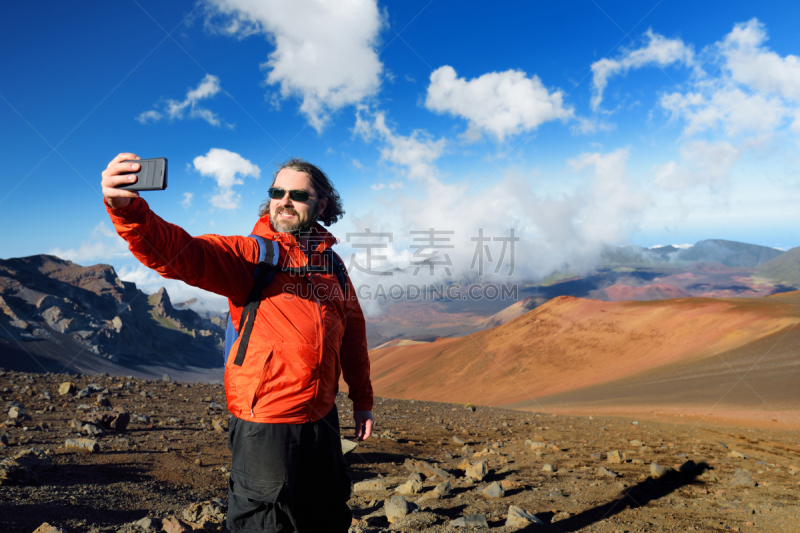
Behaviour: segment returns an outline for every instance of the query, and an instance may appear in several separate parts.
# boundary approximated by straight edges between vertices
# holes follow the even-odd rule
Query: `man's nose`
[[[279,205],[284,207],[293,205],[290,197],[288,191],[284,194],[284,196],[279,201]]]

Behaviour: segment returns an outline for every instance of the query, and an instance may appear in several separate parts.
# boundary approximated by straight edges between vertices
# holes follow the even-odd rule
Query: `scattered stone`
[[[568,512],[564,511],[554,515],[551,520],[551,523],[553,523],[570,518],[572,515]]]
[[[607,452],[607,462],[613,464],[619,464],[625,461],[625,455],[618,451]]]
[[[656,463],[650,463],[650,473],[653,478],[658,479],[666,475],[670,469],[666,467],[659,465]]]
[[[733,458],[746,459],[749,457],[748,456],[744,454],[737,451],[731,451],[728,455],[728,457]]]
[[[639,447],[643,446],[643,443],[635,438],[628,443],[632,446]]]
[[[227,509],[227,505],[218,498],[217,499],[209,501],[195,503],[184,509],[182,516],[185,521],[192,523],[198,523],[206,519],[220,523],[225,520]]]
[[[90,437],[97,438],[101,438],[106,436],[106,432],[102,428],[95,425],[87,423],[81,427],[81,433]]]
[[[59,395],[74,394],[77,389],[73,382],[63,382],[59,387],[58,391]]]
[[[14,455],[3,460],[0,464],[0,485],[23,484],[34,484],[39,482],[39,473],[45,470],[49,470],[53,467],[52,462],[46,453],[36,447],[22,450]]]
[[[214,420],[212,426],[215,432],[227,432],[229,428],[227,420],[218,418]]]
[[[354,492],[377,491],[381,491],[386,490],[386,483],[384,479],[380,478],[375,479],[367,480],[355,483],[353,487]]]
[[[755,487],[757,484],[753,477],[746,471],[738,468],[731,480],[730,485],[732,487]]]
[[[111,403],[107,396],[100,394],[102,395],[98,395],[95,401],[95,405],[102,407],[111,407]]]
[[[438,493],[439,497],[443,497],[449,495],[452,489],[451,486],[450,481],[445,481],[440,483],[434,488],[432,492]]]
[[[166,374],[163,374],[162,379],[163,382],[171,382],[172,380],[168,373],[164,373]]]
[[[130,422],[131,416],[128,412],[120,408],[116,408],[109,411],[95,412],[85,414],[81,419],[83,422],[96,425],[108,430],[125,431]],[[149,417],[145,417],[149,424]]]
[[[482,495],[483,495],[489,498],[501,498],[506,494],[501,484],[497,482],[493,482],[486,487],[481,491]]]
[[[555,472],[555,470],[554,466],[548,463],[545,463],[542,467],[542,471],[550,473]]]
[[[65,529],[51,525],[47,522],[43,522],[33,533],[67,533]]]
[[[405,483],[397,487],[395,490],[398,494],[407,495],[412,495],[421,493],[423,489],[423,485],[420,481],[416,480],[410,480]]]
[[[404,517],[413,511],[417,506],[411,502],[408,502],[402,495],[395,495],[384,501],[384,508],[386,516],[389,522],[392,523]]]
[[[162,530],[166,533],[186,533],[190,532],[194,529],[183,521],[176,517],[172,516],[163,520],[162,525]]]
[[[615,473],[604,467],[598,467],[596,471],[597,475],[602,476],[614,478],[618,477],[618,474]]]
[[[467,467],[465,472],[465,476],[472,479],[476,481],[482,481],[488,473],[488,467],[486,461],[480,461],[473,464],[471,464]]]
[[[505,527],[519,527],[531,524],[544,525],[544,523],[534,515],[528,512],[522,508],[515,505],[511,505],[508,510],[507,517],[505,524]]]
[[[161,531],[162,527],[162,522],[160,519],[151,517],[146,517],[134,522],[134,526],[135,525],[146,533],[153,533]]]
[[[342,450],[343,454],[346,454],[354,450],[358,445],[356,442],[350,441],[346,439],[340,439],[341,441]]]
[[[465,445],[465,441],[456,436],[453,436],[452,439],[457,445]]]
[[[452,527],[460,527],[477,528],[479,527],[488,528],[488,524],[483,514],[475,514],[461,517],[450,521],[449,525]]]
[[[90,452],[95,453],[100,451],[100,447],[96,440],[85,438],[78,438],[74,439],[67,439],[65,442],[65,447],[69,449],[71,448]]]
[[[25,411],[25,410],[17,406],[13,406],[9,409],[8,414],[9,418],[18,420],[22,421],[26,420],[30,420],[31,418]]]

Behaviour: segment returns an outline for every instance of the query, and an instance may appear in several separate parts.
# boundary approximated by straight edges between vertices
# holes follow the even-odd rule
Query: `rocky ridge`
[[[0,363],[12,368],[57,371],[104,367],[121,370],[151,364],[193,365],[220,366],[224,330],[223,317],[202,317],[190,309],[175,309],[165,289],[148,296],[131,283],[122,281],[110,265],[81,266],[52,256],[40,255],[23,258],[0,260]]]

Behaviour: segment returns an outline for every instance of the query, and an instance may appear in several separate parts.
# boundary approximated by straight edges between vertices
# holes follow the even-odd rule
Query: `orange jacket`
[[[244,362],[238,367],[234,362],[239,340],[234,343],[225,368],[225,387],[229,412],[238,417],[257,422],[282,423],[300,423],[322,419],[334,405],[340,372],[348,385],[354,410],[371,410],[373,401],[364,317],[349,278],[346,299],[335,274],[298,277],[279,272],[265,289],[258,309]],[[137,198],[124,208],[112,209],[105,205],[118,234],[128,242],[130,251],[144,264],[166,278],[182,280],[188,284],[227,297],[233,324],[238,329],[243,306],[254,283],[253,272],[258,262],[259,248],[255,239],[241,236],[206,235],[193,237],[179,227],[166,222],[152,212],[144,199]],[[296,267],[305,266],[308,260],[291,234],[275,232],[267,215],[258,221],[252,233],[279,243],[281,264]],[[311,257],[312,263],[322,251],[338,241],[318,223],[314,237],[319,243]]]

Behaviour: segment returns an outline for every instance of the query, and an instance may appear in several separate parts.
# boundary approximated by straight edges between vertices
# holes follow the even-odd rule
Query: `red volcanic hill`
[[[617,284],[597,291],[592,295],[596,299],[608,301],[627,301],[631,300],[642,301],[682,298],[691,297],[690,293],[674,286],[664,283],[658,283],[639,287],[627,285]]]
[[[515,405],[520,407],[536,403],[535,399],[598,386],[679,364],[686,365],[712,361],[719,365],[718,357],[747,345],[776,338],[800,324],[800,293],[795,292],[767,297],[718,299],[694,298],[641,302],[615,302],[559,297],[503,325],[460,338],[439,339],[432,343],[389,347],[370,351],[374,389],[377,395],[386,397],[495,405]]]

